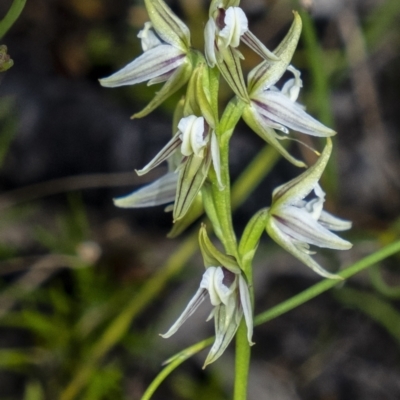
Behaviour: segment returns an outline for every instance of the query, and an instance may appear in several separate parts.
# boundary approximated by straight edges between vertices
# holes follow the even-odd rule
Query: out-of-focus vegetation
[[[16,177],[26,161],[18,152],[35,122],[42,102],[27,110],[17,104],[31,104],[19,87],[36,78],[41,79],[40,94],[50,92],[55,78],[63,79],[78,94],[90,87],[99,103],[107,100],[127,118],[151,98],[156,89],[142,85],[110,91],[98,88],[96,81],[132,59],[141,50],[136,35],[147,18],[143,5],[139,1],[67,0],[29,2],[20,16],[25,1],[11,1],[1,6],[0,39],[0,105],[0,159],[2,192],[0,196],[0,391],[2,400],[140,399],[166,358],[209,335],[196,321],[185,336],[168,342],[157,336],[178,313],[201,274],[201,263],[196,259],[197,239],[191,232],[173,241],[164,239],[166,218],[159,209],[141,215],[139,211],[122,212],[111,207],[112,192],[99,192],[101,203],[87,193],[95,187],[126,186],[130,180],[119,180],[113,169],[83,171],[97,174],[88,185],[79,180],[79,165],[71,173],[72,177],[57,176],[57,163],[49,164],[52,182],[32,181],[25,188]],[[272,48],[292,18],[291,8],[301,9],[304,26],[302,43],[293,63],[302,70],[305,83],[301,99],[315,116],[338,131],[338,150],[323,183],[333,201],[329,208],[356,223],[351,235],[355,248],[339,261],[345,267],[399,239],[400,183],[398,178],[400,145],[399,70],[400,58],[400,4],[398,0],[355,1],[347,2],[242,0],[257,35]],[[255,329],[254,365],[251,371],[249,398],[294,399],[394,399],[400,396],[400,365],[399,256],[394,255],[339,288]],[[262,313],[316,283],[296,262],[269,243],[261,243],[257,266],[256,313]],[[195,356],[174,371],[154,395],[153,399],[226,399],[231,385],[229,353],[214,366],[204,371]],[[272,185],[283,183],[276,156],[263,149],[254,174],[244,171],[236,186],[233,202],[241,205],[239,212],[246,216],[245,192],[254,190],[267,172]],[[202,31],[207,12],[202,0],[177,0],[170,3],[194,30],[194,46],[202,47]],[[243,48],[244,68],[248,70],[260,61]],[[76,138],[91,132],[90,139],[97,138],[98,125],[83,126]],[[95,110],[98,104],[90,97],[84,99],[86,110]],[[82,149],[85,158],[99,156],[91,146]],[[173,98],[160,109],[165,114],[172,113]],[[57,159],[68,146],[59,145],[53,155]],[[313,163],[312,153],[301,147],[305,159]],[[162,113],[149,117],[154,124],[162,120]],[[71,104],[60,100],[61,115]],[[261,207],[269,204],[270,198],[255,201]],[[158,219],[163,220],[162,233],[155,230]],[[5,73],[10,64],[9,52],[16,64]],[[223,98],[229,100],[230,92],[226,86]],[[57,130],[50,132],[53,138],[61,134]],[[50,114],[44,118],[57,120],[57,116]],[[329,267],[331,254],[323,260]],[[12,81],[6,94],[1,92]]]

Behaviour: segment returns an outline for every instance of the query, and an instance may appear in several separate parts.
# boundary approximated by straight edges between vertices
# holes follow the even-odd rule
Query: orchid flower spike
[[[105,87],[116,87],[126,85],[132,85],[147,81],[149,85],[165,82],[164,86],[157,93],[151,102],[141,111],[133,115],[134,119],[146,116],[161,104],[167,98],[185,84],[190,77],[192,70],[190,43],[190,33],[187,27],[171,10],[163,0],[144,0],[151,22],[146,22],[143,30],[139,32],[138,36],[141,40],[142,48],[144,53],[120,70],[107,78],[100,79],[101,85]]]
[[[178,131],[157,155],[143,168],[137,171],[138,175],[143,175],[159,165],[164,161],[168,159],[178,152],[181,158],[181,162],[175,173],[178,173],[175,200],[173,212],[174,221],[181,219],[187,212],[200,190],[207,176],[211,163],[212,163],[217,175],[219,181],[221,186],[219,145],[214,131],[207,123],[203,117],[198,117],[194,115],[190,115],[181,119],[178,124]],[[170,185],[174,179],[169,177],[160,183]],[[171,186],[167,186],[169,195]]]
[[[332,149],[332,143],[329,137],[325,148],[317,162],[298,177],[275,189],[273,193],[272,204],[268,212],[266,228],[268,234],[274,241],[321,276],[334,279],[341,279],[339,275],[331,274],[324,269],[310,256],[315,253],[310,250],[310,245],[339,250],[347,250],[353,247],[351,243],[342,239],[330,231],[343,231],[351,228],[351,222],[340,219],[324,211],[323,206],[325,195],[318,182],[328,162]],[[304,200],[314,191],[315,197],[309,200]]]
[[[202,226],[199,237],[200,245],[205,264],[206,270],[202,277],[201,283],[199,288],[182,313],[171,327],[166,333],[161,335],[164,339],[172,336],[195,311],[208,295],[213,308],[211,313],[207,320],[214,318],[215,328],[215,341],[205,361],[203,368],[209,364],[217,360],[223,353],[236,333],[243,315],[247,326],[247,335],[249,344],[252,345],[253,324],[252,309],[248,287],[240,269],[236,262],[231,258],[221,253],[213,246],[208,237],[204,226]],[[214,265],[208,265],[211,261]]]
[[[287,35],[274,51],[280,60],[273,63],[265,61],[258,65],[249,73],[247,90],[251,102],[244,108],[243,119],[257,134],[274,147],[290,162],[300,167],[305,167],[304,163],[291,156],[279,141],[286,138],[278,134],[276,130],[288,134],[290,129],[313,136],[326,137],[336,135],[335,131],[325,126],[305,112],[303,107],[296,103],[302,84],[299,71],[294,68],[290,63],[301,33],[302,23],[299,14],[294,12],[294,21]],[[288,80],[280,91],[275,85],[281,78],[286,71],[292,72],[294,78]]]
[[[248,102],[248,97],[240,64],[240,59],[244,57],[237,48],[242,41],[244,43],[263,58],[271,62],[279,60],[277,56],[266,48],[260,40],[249,30],[247,17],[242,9],[238,7],[239,1],[223,0],[212,1],[210,8],[210,16],[205,28],[205,53],[207,61],[210,67],[214,67],[216,65],[236,95],[246,102]]]

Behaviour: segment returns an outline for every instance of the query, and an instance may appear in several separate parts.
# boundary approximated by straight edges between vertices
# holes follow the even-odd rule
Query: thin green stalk
[[[247,327],[245,322],[243,318],[236,334],[236,341],[235,364],[234,396],[233,399],[236,400],[246,400],[247,396],[248,378],[250,364],[251,350],[247,337]]]
[[[26,3],[26,0],[14,0],[8,12],[4,18],[0,21],[0,39],[4,38],[3,37],[12,26],[18,18],[20,15]]]
[[[229,168],[229,143],[235,127],[241,117],[244,103],[234,97],[227,106],[216,129],[216,133],[219,139],[220,151],[221,180],[223,185],[223,189],[220,188],[217,181],[215,172],[210,172],[210,178],[212,181],[212,190],[215,207],[222,232],[221,240],[224,245],[226,252],[231,255],[237,257],[237,243],[232,221],[231,192]]]
[[[304,11],[299,11],[303,22],[302,38],[304,42],[312,79],[312,92],[313,104],[316,108],[319,120],[326,125],[332,127],[334,126],[334,120],[332,112],[332,108],[330,102],[330,92],[328,76],[325,69],[321,67],[324,63],[321,47],[318,42],[317,33],[312,19],[308,13]],[[334,196],[337,191],[338,182],[337,175],[337,165],[335,152],[333,152],[325,172],[323,179],[324,186],[330,195]]]
[[[176,355],[173,359],[157,376],[148,387],[140,400],[149,400],[152,396],[158,387],[165,379],[168,375],[172,372],[181,364],[189,358],[212,344],[215,338],[211,337],[195,344],[185,349]]]
[[[341,280],[325,279],[297,295],[283,302],[269,310],[258,315],[255,319],[255,325],[259,325],[275,318],[299,306],[326,291],[341,283]],[[338,274],[340,276],[344,279],[347,279],[365,269],[400,251],[400,240],[393,243],[370,255],[358,261]]]
[[[373,286],[378,292],[387,297],[393,299],[400,299],[400,285],[395,286],[391,286],[386,284],[384,280],[380,271],[380,267],[377,265],[369,270],[370,278],[371,282]]]

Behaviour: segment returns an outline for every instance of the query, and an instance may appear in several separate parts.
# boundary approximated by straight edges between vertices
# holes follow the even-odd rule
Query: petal
[[[308,254],[300,250],[294,243],[291,237],[286,234],[280,229],[276,226],[276,222],[274,218],[270,218],[267,224],[266,228],[267,232],[272,239],[279,245],[313,270],[318,274],[324,277],[332,279],[342,279],[340,276],[330,273],[323,268]]]
[[[151,22],[146,22],[143,29],[138,33],[137,37],[141,39],[141,43],[143,51],[145,52],[157,46],[162,44],[161,40],[157,36],[152,28],[153,28],[153,26]]]
[[[248,30],[248,21],[246,15],[240,7],[229,7],[225,12],[225,16],[224,20],[225,26],[218,34],[219,38],[219,45],[226,47],[230,46],[235,47],[239,46],[241,36]]]
[[[178,220],[184,216],[199,192],[207,176],[211,160],[209,152],[207,152],[204,158],[193,155],[189,156],[183,165],[183,167],[180,171],[178,181],[176,199],[174,207],[173,217],[174,221]]]
[[[275,220],[277,228],[278,227],[285,233],[296,240],[323,248],[328,248],[340,250],[347,250],[353,247],[351,243],[342,239],[318,223],[305,209],[289,206],[285,206],[278,210],[274,210],[271,214]]]
[[[177,17],[163,0],[145,0],[145,5],[150,19],[155,29],[161,38],[166,42],[184,51],[188,50],[190,46],[190,32],[187,26]]]
[[[214,131],[211,134],[211,154],[213,166],[215,171],[220,191],[224,189],[224,186],[221,179],[221,174],[220,153],[218,141],[218,140]]]
[[[230,300],[236,289],[237,284],[236,283],[236,277],[237,275],[226,269],[218,267],[215,273],[213,283],[214,289],[217,295],[218,295],[219,301],[227,306]],[[233,283],[228,286],[224,283],[225,277],[230,274],[233,279]]]
[[[237,330],[239,325],[238,318],[234,318],[227,314],[227,309],[225,305],[221,305],[216,307],[214,312],[215,328],[215,340],[213,345],[206,359],[204,364],[203,369],[208,365],[217,360],[223,353],[233,338]]]
[[[320,224],[330,230],[335,231],[342,231],[350,229],[352,225],[352,221],[344,220],[334,216],[326,211],[322,211],[318,221]]]
[[[199,232],[199,244],[202,255],[204,262],[205,267],[207,268],[214,265],[218,265],[222,266],[227,269],[231,272],[235,274],[240,274],[241,272],[240,268],[234,257],[221,253],[212,243],[209,238],[207,232],[206,228],[203,223]]]
[[[277,123],[297,131],[314,136],[324,137],[336,135],[335,131],[325,126],[305,112],[300,106],[293,102],[286,96],[280,92],[272,91],[265,91],[264,93],[252,98],[253,103],[256,105],[259,113]]]
[[[203,117],[197,117],[194,115],[190,115],[190,116],[182,118],[178,124],[178,128],[181,133],[182,145],[181,149],[181,153],[185,156],[189,156],[194,153],[194,154],[202,158],[203,150],[207,143],[207,141],[204,134],[205,130],[204,119]]]
[[[264,140],[272,146],[286,159],[293,164],[299,167],[304,167],[306,166],[303,161],[298,160],[292,156],[288,152],[281,144],[278,140],[276,132],[265,124],[265,121],[262,117],[257,111],[253,104],[251,104],[244,109],[242,117],[248,126]]]
[[[190,301],[185,309],[168,331],[164,334],[160,334],[163,338],[167,338],[173,335],[180,327],[196,310],[202,302],[203,302],[207,295],[207,289],[199,288],[194,296]]]
[[[147,51],[117,72],[110,76],[99,80],[101,85],[105,87],[117,87],[127,85],[132,85],[158,77],[178,68],[183,63],[186,56],[181,50],[170,45],[163,44],[153,48]]]
[[[141,118],[148,115],[150,113],[156,108],[165,100],[170,96],[181,88],[188,80],[192,71],[192,66],[189,60],[186,58],[183,63],[179,68],[175,70],[171,76],[160,90],[156,93],[154,98],[151,101],[144,109],[139,112],[134,114],[131,118]]]
[[[247,30],[243,35],[241,39],[244,43],[262,58],[273,62],[278,61],[280,60],[278,56],[277,56],[266,47],[251,31]]]
[[[175,238],[183,232],[195,221],[204,213],[204,209],[202,197],[202,193],[198,193],[187,212],[183,217],[174,223],[172,228],[167,235],[168,238]]]
[[[172,137],[172,138],[164,147],[146,166],[140,170],[136,171],[139,176],[144,175],[170,157],[181,144],[181,140],[178,134]]]
[[[301,76],[300,71],[299,71],[292,66],[290,64],[287,69],[289,71],[293,73],[294,77],[294,78],[290,79],[286,82],[282,88],[281,92],[288,97],[289,97],[292,102],[295,102],[299,96],[300,90],[303,86],[303,83],[300,76]]]
[[[280,207],[281,205],[296,204],[307,196],[318,184],[318,182],[329,160],[332,149],[332,142],[330,138],[327,138],[327,143],[322,153],[314,165],[309,168],[300,175],[285,184],[280,186],[273,191],[273,200],[271,208]]]
[[[249,103],[249,98],[245,84],[243,74],[240,63],[240,60],[237,53],[230,47],[223,49],[219,49],[217,46],[217,64],[218,68],[226,81],[235,94],[242,100],[247,103]]]
[[[213,18],[209,18],[209,19],[206,24],[204,32],[205,50],[205,54],[208,65],[212,68],[216,65],[217,62],[215,52],[215,41],[216,27],[215,22]]]
[[[211,303],[214,307],[220,305],[221,303],[218,293],[216,290],[215,285],[216,276],[220,267],[211,266],[207,268],[205,273],[203,274],[202,279],[200,284],[200,288],[206,289],[208,292],[210,297],[210,301]]]
[[[248,87],[250,95],[254,95],[274,85],[282,76],[284,74],[290,63],[297,46],[300,37],[302,26],[302,22],[298,13],[294,11],[294,20],[288,33],[282,41],[272,52],[279,58],[279,61],[273,62],[266,60],[254,68],[248,75]]]
[[[253,314],[251,301],[248,286],[245,280],[242,275],[239,275],[239,287],[240,301],[244,316],[247,328],[247,336],[249,345],[253,345],[252,339],[253,331]]]
[[[114,204],[119,207],[124,208],[134,208],[151,207],[173,202],[175,199],[178,175],[174,172],[170,172],[150,184],[143,187],[126,196],[121,197],[114,199]]]

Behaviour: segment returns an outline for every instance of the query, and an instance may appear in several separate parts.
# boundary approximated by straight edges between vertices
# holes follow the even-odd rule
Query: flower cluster
[[[291,63],[301,33],[302,23],[299,14],[294,11],[294,20],[287,34],[272,52],[250,31],[247,17],[239,6],[240,0],[212,0],[204,33],[205,45],[204,54],[192,48],[189,29],[172,11],[163,0],[144,0],[150,20],[139,33],[144,53],[112,76],[99,80],[103,86],[112,87],[136,84],[147,81],[149,85],[165,83],[147,106],[132,117],[138,118],[148,115],[168,97],[187,84],[186,93],[175,109],[173,136],[146,166],[136,172],[141,176],[166,161],[169,171],[152,183],[128,195],[114,200],[118,207],[136,208],[172,204],[175,233],[180,232],[205,211],[213,225],[214,231],[225,247],[225,253],[220,252],[209,240],[204,226],[200,228],[199,243],[206,269],[197,292],[172,327],[162,336],[166,338],[172,336],[208,296],[213,307],[210,318],[214,318],[216,338],[204,365],[214,362],[224,351],[234,336],[243,317],[247,326],[247,343],[252,344],[253,323],[252,318],[251,286],[248,282],[248,265],[254,254],[261,234],[252,231],[252,222],[258,221],[274,241],[317,273],[328,278],[341,278],[322,268],[311,256],[310,245],[340,250],[350,249],[352,244],[331,232],[349,229],[352,223],[335,217],[323,210],[325,195],[319,183],[332,151],[331,137],[337,133],[310,116],[297,101],[303,85],[300,72]],[[246,231],[250,240],[242,240],[238,247],[230,222],[230,195],[228,163],[229,140],[240,117],[257,134],[291,163],[306,170],[293,180],[275,189],[271,206],[250,222]],[[288,137],[290,130],[313,136],[326,138],[327,143],[315,164],[308,169],[305,163],[292,156],[280,142]],[[260,57],[260,63],[249,72],[246,83],[241,66],[242,54],[238,48],[242,42]],[[235,95],[221,116],[218,109],[219,73],[225,79]],[[281,79],[287,71],[292,77],[282,84]]]

